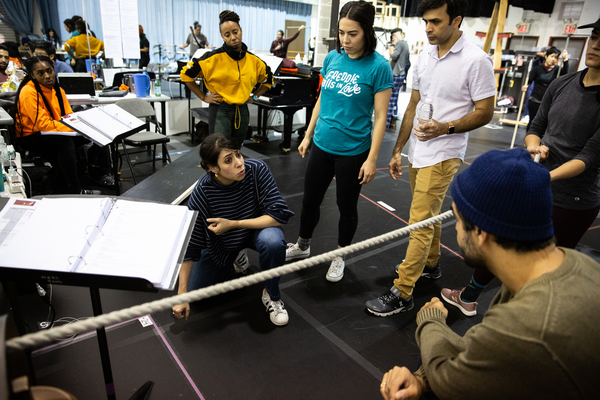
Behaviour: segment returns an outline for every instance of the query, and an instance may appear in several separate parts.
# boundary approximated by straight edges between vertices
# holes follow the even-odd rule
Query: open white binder
[[[155,288],[173,290],[196,214],[186,207],[106,198],[45,198],[41,200],[25,200],[11,199],[0,213],[0,221],[4,222],[0,228],[0,267],[114,276],[146,278]]]
[[[69,114],[62,117],[61,122],[65,125],[89,139],[100,146],[104,146],[110,144],[119,136],[139,128],[143,127],[146,123],[114,104],[109,105],[99,106],[91,109]],[[69,135],[74,133],[66,132],[42,132],[42,134],[64,134]]]

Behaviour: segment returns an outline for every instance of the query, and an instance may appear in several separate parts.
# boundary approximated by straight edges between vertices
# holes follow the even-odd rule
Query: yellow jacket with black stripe
[[[247,101],[255,86],[260,83],[270,88],[273,83],[272,73],[268,65],[258,57],[247,51],[247,46],[242,43],[242,51],[236,51],[225,44],[219,49],[206,53],[199,59],[192,59],[182,70],[180,75],[183,82],[192,82],[198,77],[203,78],[206,88],[212,93],[217,93],[229,104],[243,104]]]

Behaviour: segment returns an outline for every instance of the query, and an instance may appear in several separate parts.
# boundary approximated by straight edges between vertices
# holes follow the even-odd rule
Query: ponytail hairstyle
[[[223,10],[219,15],[219,26],[228,21],[231,21],[237,23],[239,27],[239,24],[240,18],[238,14],[232,11],[228,10]]]
[[[20,122],[21,132],[17,132],[18,137],[23,137],[23,132],[22,130],[23,124],[19,98],[22,90],[30,81],[33,83],[37,93],[37,103],[36,114],[33,125],[35,128],[39,113],[39,106],[40,96],[46,108],[53,119],[59,121],[60,117],[66,115],[61,89],[56,78],[53,86],[54,94],[57,98],[59,104],[61,115],[57,118],[53,113],[49,103],[42,91],[40,84],[33,76],[33,71],[36,65],[42,62],[46,62],[53,68],[53,63],[49,57],[43,56],[35,56],[28,58],[25,62],[26,75],[21,83],[15,97],[16,117]]]
[[[66,27],[67,27],[67,31],[70,33],[74,32],[76,30],[74,22],[70,19],[65,19],[63,22]]]
[[[358,23],[361,27],[364,33],[364,46],[362,55],[357,59],[361,59],[374,53],[377,45],[377,41],[374,30],[375,9],[373,5],[364,1],[352,1],[345,4],[342,8],[339,14],[338,25],[338,32],[339,32],[339,21],[344,18],[347,18]],[[338,33],[336,36],[336,44],[337,52],[340,53],[342,47]]]
[[[212,174],[210,170],[210,166],[218,166],[219,155],[223,149],[239,150],[241,148],[241,144],[234,138],[230,135],[226,135],[221,133],[212,133],[203,140],[199,150],[199,154],[201,158],[201,167],[207,171],[207,173]]]

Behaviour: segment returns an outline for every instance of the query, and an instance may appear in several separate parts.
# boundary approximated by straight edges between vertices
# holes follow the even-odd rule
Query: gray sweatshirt
[[[405,68],[406,62],[409,57],[410,53],[408,45],[405,40],[400,40],[395,43],[395,49],[391,57],[391,64],[393,72],[393,76],[405,76],[406,74]]]
[[[597,375],[600,358],[600,326],[596,317],[600,311],[600,298],[597,294],[600,283],[600,265],[587,256],[573,250],[561,248],[565,253],[565,261],[555,270],[544,274],[526,283],[513,297],[504,285],[492,302],[481,323],[468,330],[464,336],[457,335],[446,324],[442,311],[436,308],[425,308],[418,313],[416,337],[421,353],[423,365],[415,374],[425,377],[433,391],[441,400],[522,399],[535,399],[554,400],[597,399],[600,392],[600,380]]]

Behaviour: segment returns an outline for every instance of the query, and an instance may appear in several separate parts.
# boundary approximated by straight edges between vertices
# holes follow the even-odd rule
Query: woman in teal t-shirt
[[[377,159],[385,130],[387,111],[393,85],[392,71],[387,60],[375,51],[376,39],[373,27],[375,11],[372,5],[366,2],[352,1],[343,6],[339,14],[337,48],[326,56],[321,73],[323,80],[320,94],[304,139],[298,149],[303,158],[308,153],[311,140],[315,143],[310,152],[305,174],[304,193],[299,237],[297,243],[287,245],[286,261],[308,257],[310,253],[310,239],[319,220],[321,203],[332,179],[336,177],[336,195],[340,218],[338,226],[338,247],[350,246],[358,224],[357,204],[362,184],[370,182],[375,176]],[[342,279],[345,265],[343,257],[338,257],[332,261],[326,277],[332,283]],[[375,110],[375,122],[370,121]]]

